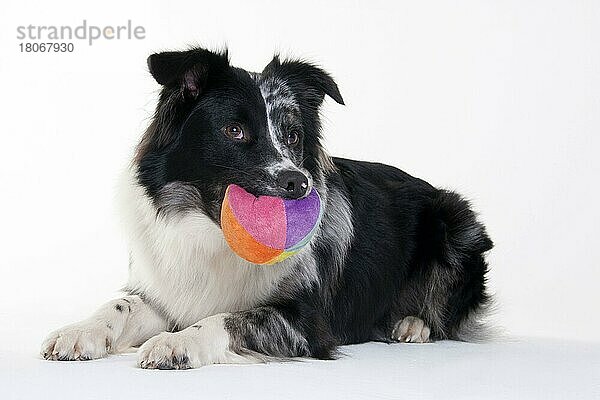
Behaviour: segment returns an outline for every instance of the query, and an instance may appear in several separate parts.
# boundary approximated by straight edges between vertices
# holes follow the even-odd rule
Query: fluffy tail
[[[495,331],[488,322],[494,303],[486,288],[486,275],[489,268],[483,254],[492,248],[493,244],[484,227],[478,220],[468,201],[456,193],[444,190],[439,190],[422,216],[422,226],[419,243],[424,243],[420,257],[429,267],[429,287],[437,293],[433,298],[439,299],[430,305],[429,315],[439,336],[449,338],[468,341],[481,341],[493,336]]]

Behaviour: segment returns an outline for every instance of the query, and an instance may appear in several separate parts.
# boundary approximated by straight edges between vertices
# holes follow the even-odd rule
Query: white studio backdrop
[[[105,1],[100,3],[9,1],[0,4],[2,101],[0,176],[0,274],[0,341],[8,350],[36,351],[46,332],[86,316],[125,284],[128,258],[113,201],[117,179],[154,110],[158,87],[146,70],[146,57],[152,52],[199,43],[215,48],[228,45],[232,63],[250,70],[262,70],[275,52],[316,61],[335,76],[347,105],[343,107],[329,101],[324,105],[326,146],[333,155],[392,164],[435,185],[458,190],[473,201],[497,246],[490,254],[490,286],[501,306],[497,319],[511,334],[599,341],[597,308],[600,304],[598,252],[600,138],[600,2],[566,1],[531,1],[397,2],[351,1],[253,2]],[[95,25],[119,25],[130,21],[145,28],[145,40],[96,41],[92,46],[77,40],[74,53],[21,54],[16,28],[21,25],[79,25],[83,19]]]

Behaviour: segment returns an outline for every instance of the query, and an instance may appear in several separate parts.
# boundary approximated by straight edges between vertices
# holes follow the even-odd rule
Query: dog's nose
[[[277,178],[277,182],[280,187],[285,190],[285,198],[297,199],[302,197],[306,195],[308,188],[308,180],[307,176],[302,173],[298,171],[290,170],[282,171]]]

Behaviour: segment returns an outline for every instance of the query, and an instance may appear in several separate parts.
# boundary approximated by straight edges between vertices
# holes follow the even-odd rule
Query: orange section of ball
[[[225,196],[221,211],[221,223],[225,238],[232,249],[243,258],[253,263],[260,264],[264,264],[269,262],[281,254],[284,250],[274,249],[264,245],[256,241],[239,223],[232,212],[227,196]]]

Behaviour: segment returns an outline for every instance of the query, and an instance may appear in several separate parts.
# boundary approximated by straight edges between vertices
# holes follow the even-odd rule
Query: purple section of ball
[[[320,199],[314,188],[306,198],[298,200],[284,200],[287,223],[287,232],[285,248],[287,249],[293,246],[309,234],[315,225],[319,217],[320,211]]]

